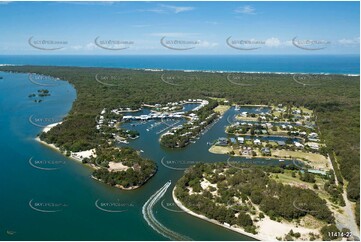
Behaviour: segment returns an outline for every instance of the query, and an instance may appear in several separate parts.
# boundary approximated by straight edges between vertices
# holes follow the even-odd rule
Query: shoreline
[[[125,188],[121,185],[116,185],[113,187],[119,188],[119,189],[128,191],[135,190],[141,187],[139,186],[132,187],[126,188]],[[101,182],[101,183],[109,186],[110,185],[104,182],[100,179],[97,178],[92,175],[91,174],[91,178],[99,182]]]
[[[63,67],[86,68],[101,68],[112,69],[133,70],[151,72],[174,71],[178,71],[188,73],[198,72],[203,73],[207,73],[230,74],[234,73],[237,74],[260,74],[283,75],[320,75],[329,76],[334,75],[339,76],[360,77],[360,73],[333,73],[311,72],[281,72],[273,71],[275,72],[249,71],[238,71],[216,70],[202,70],[180,69],[176,69],[154,68],[147,68],[145,67],[141,68],[137,68],[111,67],[111,68],[95,66],[77,66],[57,65],[49,65],[52,67]],[[43,65],[23,64],[0,64],[0,68],[2,66],[6,67],[7,66],[50,66],[48,65]]]
[[[83,164],[81,159],[73,157],[72,155],[68,156],[66,156],[66,152],[62,152],[59,147],[55,146],[54,144],[50,144],[46,142],[41,140],[39,136],[38,136],[34,139],[38,142],[49,148],[50,148],[60,153],[66,157],[81,163]],[[49,131],[54,127],[62,123],[63,122],[56,122],[58,123],[53,123],[48,125],[44,127],[43,128],[41,132],[47,133]],[[94,168],[96,168],[91,165],[88,165],[89,167]]]
[[[61,152],[59,148],[53,144],[50,144],[44,141],[43,141],[38,137],[36,137],[35,140],[43,145],[56,151],[63,155],[68,158],[83,164],[85,164],[81,162],[83,161],[79,159],[72,156],[66,156],[65,153],[66,152]],[[92,168],[95,169],[96,169],[93,165],[89,165],[89,163],[87,166]]]
[[[39,136],[38,136],[34,139],[38,142],[43,145],[56,151],[60,153],[66,157],[73,160],[78,162],[82,164],[95,170],[100,168],[92,164],[84,163],[83,164],[82,159],[74,157],[72,153],[72,151],[70,156],[66,156],[66,154],[65,152],[61,152],[59,148],[53,144],[50,144],[46,142],[41,140]],[[134,186],[129,188],[125,188],[122,186],[117,184],[117,185],[113,186],[119,189],[128,191],[135,190],[141,187],[142,186]],[[61,124],[61,122],[57,123],[50,124],[48,125],[43,128],[42,132],[47,132],[59,124]],[[91,175],[91,178],[100,182],[104,184],[109,185],[101,180]],[[149,179],[153,177],[155,173],[151,175],[144,183],[148,181]]]
[[[236,228],[224,225],[217,221],[213,219],[210,219],[203,215],[198,214],[185,207],[176,197],[174,191],[175,193],[176,186],[175,186],[172,191],[172,197],[177,206],[186,213],[193,216],[203,220],[214,224],[233,231],[252,238],[261,241],[269,241],[269,238],[265,237],[264,237],[261,235],[255,235],[251,233],[245,232],[244,229],[240,228]]]
[[[295,241],[309,241],[309,236],[308,238],[309,233],[319,234],[318,230],[313,228],[299,227],[295,226],[295,224],[284,222],[279,222],[272,220],[267,216],[258,222],[256,225],[258,228],[258,233],[254,234],[247,232],[241,227],[228,226],[217,221],[213,219],[210,219],[203,215],[194,212],[187,208],[176,198],[175,193],[176,185],[172,191],[172,196],[175,203],[179,208],[188,214],[203,220],[214,224],[222,227],[251,238],[261,241],[280,241],[276,238],[283,238],[288,234],[290,230],[301,233],[301,237]],[[308,237],[303,237],[306,235]]]
[[[100,168],[92,164],[85,164],[81,162],[83,161],[79,159],[72,156],[66,156],[65,153],[60,151],[60,149],[53,144],[49,144],[44,141],[40,140],[40,138],[36,136],[35,140],[43,145],[56,151],[67,157],[84,165],[95,170]],[[113,186],[119,189],[128,191],[133,190],[140,188],[140,186],[133,187],[129,188],[124,188],[123,186],[119,185],[117,185]],[[97,178],[92,175],[91,174],[91,178],[106,185],[110,185]]]

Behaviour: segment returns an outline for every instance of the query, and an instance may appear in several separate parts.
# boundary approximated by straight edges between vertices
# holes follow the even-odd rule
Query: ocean
[[[343,74],[360,75],[360,55],[216,55],[117,55],[81,55],[14,55],[10,56],[0,55],[0,64],[25,65],[73,66],[90,67],[125,68],[150,69],[185,70],[216,71],[241,72],[261,72],[284,73],[306,73],[329,74]]]

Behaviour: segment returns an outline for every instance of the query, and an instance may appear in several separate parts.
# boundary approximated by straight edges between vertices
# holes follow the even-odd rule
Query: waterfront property
[[[302,107],[298,108],[288,105],[278,105],[277,107],[273,106],[266,112],[255,111],[251,109],[240,113],[237,117],[235,121],[226,127],[226,133],[230,136],[219,138],[214,145],[224,147],[215,149],[211,148],[212,152],[227,153],[232,156],[257,157],[269,157],[281,159],[300,159],[308,165],[314,168],[313,170],[331,170],[331,165],[328,156],[324,149],[325,145],[321,141],[315,125],[313,111]],[[271,121],[276,116],[278,121]],[[306,121],[311,121],[311,127],[309,122],[306,125]],[[238,106],[239,110],[243,106]],[[261,118],[266,116],[266,119]]]

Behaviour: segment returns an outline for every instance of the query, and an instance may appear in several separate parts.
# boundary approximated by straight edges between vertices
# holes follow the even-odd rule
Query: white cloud
[[[169,5],[161,4],[160,6],[164,8],[168,9],[173,12],[177,14],[178,13],[189,11],[195,10],[194,9],[194,7],[185,7],[179,6]]]
[[[183,12],[191,11],[195,9],[194,7],[186,6],[179,6],[171,5],[159,4],[158,7],[154,8],[144,9],[139,9],[136,11],[141,12],[151,12],[160,14],[163,13],[173,13],[177,14]]]
[[[345,38],[338,40],[339,43],[343,45],[352,45],[359,44],[360,42],[360,38],[358,37],[359,38],[347,39]]]
[[[284,41],[283,44],[286,46],[293,46],[293,41],[291,40],[286,40],[288,41]]]
[[[219,45],[218,44],[217,42],[213,42],[198,40],[199,41],[199,45],[198,43],[197,47],[204,48],[213,48]]]
[[[278,38],[272,37],[265,40],[265,45],[268,47],[277,47],[281,45],[281,41]]]
[[[85,45],[76,45],[69,47],[72,49],[77,51],[80,50],[94,50],[98,47],[93,43],[91,42]]]
[[[159,8],[153,8],[149,9],[139,9],[136,11],[141,12],[145,12],[160,13],[165,13],[167,12],[163,9]]]
[[[198,33],[193,33],[177,32],[162,32],[160,33],[151,33],[148,35],[152,36],[161,37],[167,36],[165,37],[177,37],[196,36],[200,34]]]
[[[244,14],[255,14],[255,8],[251,7],[253,6],[247,5],[246,6],[238,7],[238,8],[234,10],[234,12]]]
[[[117,2],[111,1],[60,1],[56,3],[68,4],[85,5],[96,5],[107,6],[111,6],[115,4]]]

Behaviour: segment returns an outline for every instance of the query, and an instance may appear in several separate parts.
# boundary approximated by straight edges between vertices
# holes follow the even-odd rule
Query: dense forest
[[[112,186],[119,185],[127,189],[132,187],[136,187],[140,186],[145,183],[148,179],[154,175],[157,167],[153,161],[141,158],[137,152],[132,148],[128,147],[124,147],[119,149],[112,147],[106,148],[98,148],[96,153],[98,154],[96,158],[87,159],[83,162],[91,163],[102,168],[98,169],[93,172],[93,176],[98,179]],[[128,167],[127,169],[120,171],[114,171],[110,172],[107,168],[109,168],[109,161],[112,160],[121,161],[122,165]]]
[[[264,217],[264,214],[268,215],[271,219],[279,221],[282,219],[289,221],[294,221],[300,219],[308,214],[328,224],[334,224],[334,218],[330,210],[326,205],[326,201],[320,198],[314,191],[287,185],[277,182],[269,177],[270,173],[275,172],[280,172],[281,168],[266,167],[262,168],[255,166],[241,167],[230,166],[226,163],[218,163],[204,164],[200,163],[187,169],[183,176],[177,183],[175,191],[175,195],[186,207],[199,214],[202,214],[211,219],[215,219],[223,224],[237,225],[252,233],[256,233],[256,228],[254,222]],[[202,188],[201,182],[206,180],[214,185]],[[253,205],[259,206],[260,212],[259,214]],[[234,200],[239,197],[240,201]]]
[[[204,99],[209,97],[226,98],[232,103],[243,104],[263,104],[267,105],[276,103],[291,104],[295,106],[304,106],[315,111],[317,125],[320,129],[321,137],[327,145],[327,150],[333,161],[336,176],[341,183],[347,185],[348,197],[351,201],[357,202],[357,211],[359,211],[360,189],[359,177],[360,171],[360,117],[360,79],[356,76],[330,75],[325,78],[321,78],[311,75],[310,82],[303,85],[295,81],[293,74],[235,74],[231,82],[227,73],[211,73],[172,71],[160,72],[137,70],[97,68],[63,67],[29,66],[1,66],[0,71],[8,71],[43,74],[69,81],[77,91],[77,98],[73,105],[72,109],[62,124],[53,129],[43,138],[72,151],[84,150],[95,146],[104,141],[95,128],[96,124],[95,118],[103,108],[117,108],[121,107],[138,108],[144,103],[150,104],[171,102],[176,100],[192,98],[200,98]],[[171,85],[162,81],[161,75],[166,74],[177,78],[177,85]],[[108,80],[106,85],[97,81],[96,76],[114,77],[112,78],[104,78],[101,80]],[[243,83],[236,83],[239,79]]]

